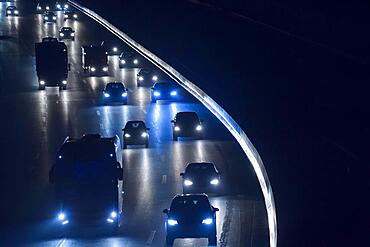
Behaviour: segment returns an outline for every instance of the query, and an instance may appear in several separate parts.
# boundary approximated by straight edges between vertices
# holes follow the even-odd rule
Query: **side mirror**
[[[214,212],[218,212],[219,210],[219,208],[212,207]]]
[[[163,212],[164,214],[168,214],[169,212],[169,210],[168,209],[164,209]]]
[[[117,172],[116,176],[117,174],[117,179],[120,181],[124,180],[123,179],[123,168],[117,168]]]
[[[182,173],[180,173],[180,176],[183,177],[185,175],[182,171]]]
[[[71,65],[72,64],[68,63],[68,71],[71,71]]]
[[[176,121],[172,120],[171,119],[171,123],[174,123]]]

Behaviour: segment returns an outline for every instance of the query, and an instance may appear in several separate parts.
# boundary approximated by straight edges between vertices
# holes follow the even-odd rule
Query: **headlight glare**
[[[109,71],[108,70],[108,67],[103,67],[102,71],[103,70],[105,72]]]
[[[128,133],[124,133],[126,134],[124,135],[126,138],[130,138],[132,136]]]
[[[104,97],[108,98],[109,96],[110,98],[110,94],[108,93],[104,93]]]
[[[203,224],[209,225],[213,223],[213,219],[211,218],[207,218],[203,220],[202,223]]]
[[[196,129],[197,131],[201,131],[202,130],[202,126],[201,125],[197,125]]]
[[[179,126],[175,126],[174,129],[176,131],[180,131],[180,127]]]
[[[210,182],[210,184],[214,185],[218,185],[219,183],[219,179],[215,178],[216,179],[212,179]]]
[[[144,77],[142,76],[140,76],[138,77],[139,81],[143,81],[144,79]]]
[[[190,180],[189,179],[185,179],[184,182],[185,187],[186,186],[190,186],[193,185],[193,182]]]
[[[177,220],[172,219],[168,219],[167,221],[168,225],[173,226],[178,224]]]
[[[127,92],[124,92],[124,94],[123,92],[121,96],[123,97],[127,97]]]
[[[155,97],[159,97],[161,95],[160,92],[156,91],[155,90],[153,94]]]
[[[152,80],[157,81],[158,79],[158,77],[157,76],[153,76],[152,79]]]
[[[149,135],[145,132],[144,132],[140,135],[144,138],[148,136]]]

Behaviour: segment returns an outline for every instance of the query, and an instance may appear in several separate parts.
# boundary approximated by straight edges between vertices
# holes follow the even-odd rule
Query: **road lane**
[[[12,19],[1,18],[0,30],[2,37],[5,33],[10,39],[0,41],[1,83],[2,92],[1,97],[5,119],[0,124],[3,134],[1,155],[5,158],[1,168],[2,186],[1,190],[7,200],[1,201],[1,209],[4,222],[0,236],[0,243],[6,243],[10,245],[55,246],[61,243],[65,246],[87,245],[138,246],[148,245],[159,246],[163,245],[165,236],[162,209],[168,207],[173,196],[182,191],[180,172],[184,169],[187,163],[195,161],[213,161],[223,175],[225,187],[220,195],[211,196],[211,200],[220,210],[217,220],[219,246],[268,246],[266,215],[257,182],[251,169],[245,168],[248,161],[237,144],[222,126],[203,106],[195,102],[150,104],[150,87],[136,88],[136,70],[119,70],[117,57],[109,57],[110,77],[87,77],[81,68],[80,55],[80,47],[91,42],[98,43],[102,40],[111,38],[109,34],[87,19],[63,22],[60,13],[56,25],[43,25],[39,15],[30,14]],[[124,216],[122,222],[122,227],[116,236],[75,236],[70,238],[53,229],[54,202],[53,189],[48,183],[48,172],[52,164],[55,153],[66,135],[79,136],[85,133],[100,133],[104,136],[122,135],[121,130],[126,121],[135,119],[144,120],[150,129],[150,149],[136,148],[124,150],[123,161],[125,174]],[[38,91],[33,48],[35,42],[46,36],[56,36],[60,27],[65,24],[73,27],[76,31],[76,42],[66,41],[72,70],[69,75],[68,91],[52,90]],[[195,110],[205,122],[206,140],[183,140],[173,143],[170,121],[177,111]],[[101,91],[105,84],[113,80],[122,80],[129,89],[128,105],[104,106],[101,101]],[[206,240],[185,239],[175,241],[176,246],[205,246]],[[9,142],[14,138],[18,140],[16,146]],[[19,1],[17,5],[28,4]],[[163,184],[163,175],[167,178]],[[17,237],[21,232],[22,238]]]

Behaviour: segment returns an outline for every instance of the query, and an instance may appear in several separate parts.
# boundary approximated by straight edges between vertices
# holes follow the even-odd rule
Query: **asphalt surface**
[[[214,162],[222,175],[222,188],[219,193],[210,196],[211,203],[221,209],[217,215],[217,230],[218,246],[268,246],[268,236],[267,219],[262,196],[252,169],[246,157],[226,129],[201,105],[188,97],[184,102],[151,104],[150,84],[138,89],[136,85],[136,70],[123,70],[118,68],[118,57],[109,57],[109,77],[89,77],[82,71],[80,46],[92,43],[99,43],[103,40],[112,38],[110,34],[84,16],[78,21],[64,21],[59,11],[57,24],[43,24],[41,16],[31,12],[36,7],[26,2],[17,1],[21,17],[5,17],[5,8],[9,3],[0,2],[0,99],[2,107],[0,126],[2,133],[0,141],[2,162],[0,166],[0,181],[2,198],[0,202],[0,246],[163,246],[165,237],[163,208],[168,208],[173,196],[182,192],[182,180],[179,175],[189,162],[202,161]],[[82,231],[83,229],[71,235],[66,235],[55,222],[55,204],[53,186],[48,183],[48,173],[52,165],[56,152],[67,135],[78,137],[86,133],[99,133],[104,136],[122,135],[121,130],[127,120],[144,120],[150,129],[150,137],[149,148],[135,147],[123,151],[123,157],[125,190],[122,226],[117,234],[100,234]],[[44,91],[39,91],[35,67],[34,44],[46,36],[57,36],[59,30],[63,25],[70,26],[77,32],[75,41],[65,41],[68,47],[71,66],[67,91],[60,91],[55,88],[48,88]],[[177,111],[196,111],[205,124],[204,140],[182,140],[173,143],[170,121]],[[123,81],[128,89],[128,105],[104,105],[101,100],[103,86],[110,81]],[[206,246],[207,239],[185,239],[175,241],[175,246]]]

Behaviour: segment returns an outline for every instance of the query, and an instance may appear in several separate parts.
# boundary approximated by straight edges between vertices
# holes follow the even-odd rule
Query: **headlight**
[[[49,10],[51,8],[48,6],[46,6],[46,10]]]
[[[59,4],[57,4],[57,8],[60,9],[61,7],[61,5]]]
[[[142,80],[143,82],[144,78],[143,76],[139,76],[138,78],[141,82]]]
[[[66,18],[70,17],[68,15],[64,15],[65,19]]]
[[[153,94],[155,97],[159,97],[161,95],[160,92],[156,91],[155,90]]]
[[[158,79],[158,77],[157,76],[153,76],[152,79],[152,80],[157,81]]]
[[[60,221],[62,225],[65,225],[69,223],[69,221],[64,213],[59,213],[57,217],[59,221]]]
[[[122,63],[120,64],[125,64],[126,62],[126,61],[122,59],[120,62]]]
[[[48,20],[48,17],[46,16],[43,18],[46,20]]]
[[[145,138],[146,137],[149,135],[145,132],[144,131],[141,135],[141,137]]]
[[[132,136],[128,133],[124,133],[126,134],[124,135],[126,138],[130,138]]]
[[[177,95],[177,91],[171,91],[170,94],[172,96],[176,96]]]
[[[190,186],[194,184],[193,183],[191,180],[185,179],[184,182],[185,187],[186,186]]]
[[[210,184],[214,185],[218,185],[219,183],[219,179],[215,178],[216,179],[212,179],[210,182]]]
[[[112,211],[110,214],[111,219],[112,218],[116,218],[117,216],[117,212],[116,211]]]
[[[121,96],[123,97],[127,97],[127,92],[124,92],[124,94],[123,92]]]
[[[202,224],[204,224],[209,225],[213,223],[213,219],[211,218],[205,218],[207,219],[203,219]]]
[[[104,97],[108,98],[109,96],[110,98],[110,94],[108,93],[104,93]]]
[[[15,14],[19,14],[19,11],[17,10],[14,11]]]
[[[41,6],[37,6],[38,11],[39,10],[42,10],[42,7]]]
[[[70,34],[73,38],[75,35],[75,33],[73,32]]]
[[[168,219],[167,221],[168,225],[173,226],[178,224],[177,220],[172,219]]]
[[[76,18],[79,16],[76,14],[74,14],[73,17]]]
[[[67,83],[67,80],[63,80],[62,83],[64,85],[68,84]]]
[[[201,131],[202,130],[202,126],[201,125],[197,125],[196,130],[197,131]]]
[[[175,131],[180,131],[180,127],[176,126],[174,128]]]
[[[117,52],[118,50],[118,48],[117,47],[113,47],[112,51],[113,49],[113,52]]]
[[[40,85],[45,85],[45,81],[41,80],[40,83]]]
[[[93,73],[94,71],[95,73],[96,69],[95,67],[91,67],[90,69]]]
[[[103,70],[105,72],[109,71],[108,70],[108,67],[103,67],[102,71]]]
[[[64,8],[68,8],[69,7],[66,3],[64,6]]]
[[[60,36],[63,37],[64,35],[64,33],[60,33]]]
[[[9,10],[8,9],[7,14],[11,14],[11,11]]]
[[[53,20],[56,20],[56,18],[57,17],[53,16]]]
[[[134,59],[133,63],[136,64],[138,64],[138,60],[136,59]]]

